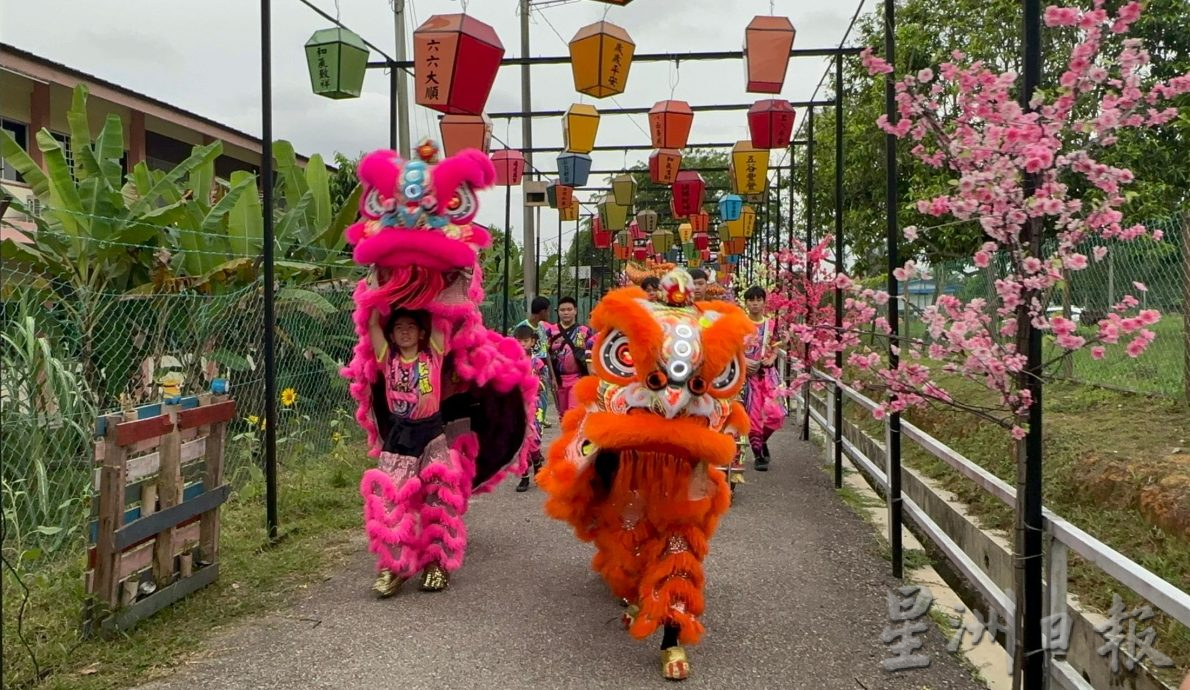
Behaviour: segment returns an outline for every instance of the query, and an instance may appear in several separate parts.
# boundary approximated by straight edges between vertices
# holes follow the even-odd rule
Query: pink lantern
[[[788,18],[773,16],[757,16],[750,23],[745,30],[744,60],[747,78],[747,91],[754,93],[764,93],[779,94],[782,89],[796,32],[794,27]]]
[[[647,233],[641,228],[640,224],[636,219],[630,222],[628,227],[631,239],[635,241],[647,239],[646,238]]]
[[[505,148],[498,150],[492,154],[491,158],[496,170],[496,185],[501,186],[513,186],[521,184],[525,166],[524,155],[519,151]]]
[[[686,218],[701,212],[705,193],[705,182],[697,171],[684,170],[679,171],[672,186],[671,208],[675,218]]]

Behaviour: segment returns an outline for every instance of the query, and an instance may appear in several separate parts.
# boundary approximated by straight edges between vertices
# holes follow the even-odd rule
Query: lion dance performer
[[[653,302],[637,286],[613,290],[598,304],[591,318],[598,335],[593,353],[593,373],[576,384],[579,405],[564,417],[561,436],[552,445],[538,484],[548,493],[546,511],[553,517],[571,523],[579,539],[595,543],[593,567],[628,608],[622,618],[628,632],[639,640],[662,628],[662,676],[678,681],[688,676],[689,664],[683,645],[697,644],[704,630],[699,618],[704,609],[702,560],[707,556],[709,540],[731,499],[722,468],[730,463],[736,449],[732,434],[747,434],[748,416],[736,400],[745,378],[743,343],[754,327],[740,308],[721,302],[693,302],[691,276],[678,268],[661,279],[661,301]]]
[[[464,518],[471,495],[492,489],[504,476],[525,471],[527,454],[522,447],[540,384],[518,342],[485,328],[477,306],[484,298],[477,251],[491,243],[486,229],[471,223],[478,210],[475,191],[492,186],[496,174],[490,160],[477,150],[466,150],[438,162],[436,145],[427,141],[418,146],[418,160],[403,161],[394,151],[380,150],[363,157],[358,170],[361,183],[360,220],[345,231],[356,263],[373,266],[373,275],[356,286],[354,320],[359,338],[350,364],[342,371],[358,404],[356,418],[367,434],[371,455],[378,458],[378,468],[366,470],[361,481],[366,531],[379,575],[373,588],[382,598],[396,593],[402,584],[420,572],[423,591],[439,591],[447,587],[449,574],[461,566],[468,539]]]

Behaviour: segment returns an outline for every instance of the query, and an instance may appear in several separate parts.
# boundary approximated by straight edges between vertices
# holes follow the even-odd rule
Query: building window
[[[53,137],[62,147],[65,159],[69,170],[71,171],[72,177],[78,178],[74,173],[74,166],[73,153],[69,135],[56,132],[50,132]]]
[[[8,119],[0,119],[0,127],[14,138],[17,144],[28,152],[28,125]],[[0,180],[23,183],[23,179],[7,159],[0,157]]]

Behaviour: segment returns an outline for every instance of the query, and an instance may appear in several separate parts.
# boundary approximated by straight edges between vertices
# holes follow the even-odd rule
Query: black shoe
[[[771,461],[771,453],[766,441],[762,446],[762,454],[766,461]]]
[[[527,474],[522,477],[520,481],[516,487],[516,492],[524,492],[528,491],[530,484],[530,476]]]
[[[755,470],[763,472],[768,470],[769,462],[768,458],[761,454],[756,455]]]

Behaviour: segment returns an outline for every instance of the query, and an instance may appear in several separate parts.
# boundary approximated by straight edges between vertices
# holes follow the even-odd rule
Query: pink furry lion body
[[[357,404],[355,419],[366,432],[370,456],[379,457],[385,441],[376,415],[384,414],[382,365],[373,347],[368,325],[374,311],[383,321],[396,308],[426,312],[437,331],[450,334],[444,345],[441,387],[442,413],[449,456],[424,464],[416,475],[398,486],[383,470],[367,470],[360,485],[365,503],[365,523],[378,568],[408,573],[436,561],[449,571],[460,566],[467,535],[462,519],[470,496],[489,491],[509,474],[521,475],[527,466],[529,447],[514,431],[531,423],[539,382],[518,342],[485,327],[478,306],[484,299],[478,251],[490,244],[489,232],[472,222],[478,210],[475,191],[492,186],[495,175],[491,162],[480,151],[468,150],[441,161],[403,161],[394,151],[376,151],[364,157],[358,166],[361,183],[360,219],[345,231],[355,262],[380,268],[378,285],[361,279],[355,288],[353,321],[358,338],[351,361],[341,371]]]

